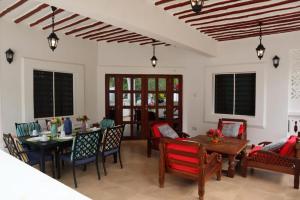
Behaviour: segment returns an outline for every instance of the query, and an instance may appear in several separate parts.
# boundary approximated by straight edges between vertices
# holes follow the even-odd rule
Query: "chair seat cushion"
[[[165,147],[169,150],[175,150],[184,152],[188,153],[192,153],[194,154],[198,152],[198,148],[179,144],[169,144]],[[193,164],[199,164],[199,159],[197,158],[181,155],[170,153],[167,154],[168,158],[180,161],[184,161]],[[175,163],[170,163],[169,166],[171,168],[179,171],[183,171],[188,173],[197,174],[200,172],[199,168],[191,167]],[[180,138],[175,139],[177,140],[184,141],[189,139]]]
[[[76,160],[75,162],[75,166],[86,164],[96,161],[96,156],[94,156],[92,157],[80,160]],[[65,153],[67,154],[63,154],[60,156],[61,160],[63,160],[70,163],[72,162],[71,157],[71,153]]]
[[[286,156],[291,157],[295,156],[295,147],[297,140],[297,136],[291,136],[283,146],[279,152],[280,155],[282,156]]]
[[[115,149],[111,149],[113,150],[106,151],[103,153],[105,157],[106,156],[112,155],[116,153],[117,153],[119,149],[117,148]]]
[[[158,128],[162,136],[174,139],[178,138],[178,135],[174,130],[169,124],[165,124],[158,127]]]

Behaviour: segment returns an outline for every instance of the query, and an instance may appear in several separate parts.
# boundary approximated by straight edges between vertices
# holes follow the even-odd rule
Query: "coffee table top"
[[[194,141],[201,143],[205,148],[208,151],[216,152],[218,153],[232,155],[236,155],[238,154],[246,148],[248,141],[246,140],[242,140],[234,138],[224,138],[224,140],[219,143],[215,144],[210,142],[207,135],[198,135],[198,136],[192,137],[191,140]]]

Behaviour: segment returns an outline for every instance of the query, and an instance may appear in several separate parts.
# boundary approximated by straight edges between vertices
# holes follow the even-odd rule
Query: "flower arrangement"
[[[81,116],[80,116],[75,119],[78,121],[87,121],[90,119],[85,115]]]
[[[61,118],[57,117],[53,117],[50,122],[52,124],[57,124],[55,125],[60,126],[62,122]]]
[[[213,143],[218,143],[219,141],[223,141],[221,140],[225,137],[224,136],[221,131],[222,130],[216,129],[210,129],[207,134],[207,137],[208,135],[210,141]]]

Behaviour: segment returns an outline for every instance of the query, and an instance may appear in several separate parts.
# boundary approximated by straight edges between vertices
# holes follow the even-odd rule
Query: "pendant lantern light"
[[[193,11],[198,14],[200,13],[203,7],[204,1],[205,0],[190,0],[191,6]]]
[[[52,12],[52,31],[50,35],[49,35],[47,39],[48,39],[49,46],[52,51],[54,51],[56,49],[58,42],[59,38],[57,36],[54,31],[54,12],[55,12],[57,8],[53,6],[51,6]]]
[[[265,48],[262,43],[262,27],[261,29],[262,24],[260,23],[259,22],[260,30],[260,35],[259,37],[260,43],[257,47],[256,49],[257,55],[260,60],[263,58],[265,52]]]
[[[156,58],[155,53],[155,46],[156,45],[152,44],[153,48],[153,57],[151,59],[151,63],[154,68],[156,67],[158,59]],[[156,40],[153,40],[153,44],[155,41]]]

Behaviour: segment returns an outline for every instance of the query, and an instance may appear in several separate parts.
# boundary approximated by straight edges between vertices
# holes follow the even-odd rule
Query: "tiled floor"
[[[80,169],[77,169],[78,191],[93,199],[110,200],[115,200],[119,199],[126,200],[153,200],[157,199],[168,200],[195,200],[198,198],[197,189],[197,183],[192,181],[170,175],[166,176],[165,188],[162,189],[158,187],[158,153],[154,153],[152,158],[146,158],[146,141],[127,141],[122,144],[123,165],[125,166],[121,170],[119,164],[114,164],[112,159],[107,159],[107,165],[108,175],[104,176],[102,165],[101,166],[101,180],[98,181],[94,164],[90,165],[85,172]],[[237,174],[233,179],[223,176],[221,181],[217,181],[214,177],[206,183],[205,199],[208,200],[269,200],[300,200],[300,190],[293,189],[293,176],[255,170],[253,175],[249,173],[248,178],[244,178]],[[73,178],[70,166],[66,166],[62,171],[62,177],[60,181],[73,188]]]

